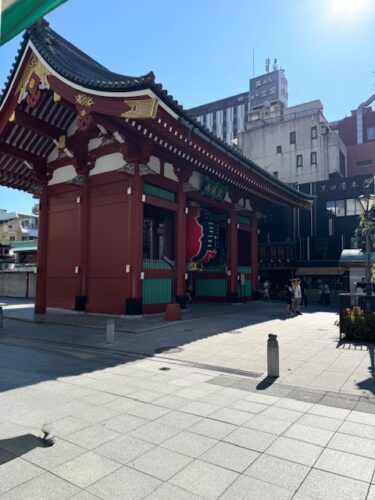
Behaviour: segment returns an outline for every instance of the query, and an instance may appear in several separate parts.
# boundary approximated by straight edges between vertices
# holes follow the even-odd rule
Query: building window
[[[373,162],[372,159],[368,159],[366,160],[361,160],[356,162],[356,165],[359,167],[364,167],[371,166]]]
[[[345,216],[345,200],[336,200],[336,216],[339,217]]]
[[[296,144],[296,132],[294,131],[292,132],[290,132],[290,144]]]
[[[315,152],[311,152],[310,157],[310,161],[311,165],[317,165],[317,153]]]
[[[215,110],[213,113],[212,131],[215,135],[216,134],[217,126],[217,118]]]
[[[313,126],[312,128],[311,126],[311,138],[312,140],[317,138],[317,126]]]
[[[297,155],[296,160],[296,164],[297,168],[299,167],[303,167],[303,155]]]
[[[273,176],[276,178],[280,177],[278,175],[278,171],[274,171],[276,172],[273,172]]]
[[[237,106],[234,106],[233,109],[233,137],[234,139],[237,138],[238,130],[238,111]]]
[[[276,148],[276,153],[282,153],[282,146],[280,145],[279,144]]]
[[[367,140],[375,140],[375,126],[372,126],[367,128]]]
[[[335,201],[327,201],[326,204],[326,210],[332,214],[333,215],[335,215]]]
[[[362,208],[360,203],[358,199],[347,199],[346,202],[346,215],[349,216],[360,215],[362,212]]]
[[[207,124],[207,115],[203,115],[203,124],[206,128]]]
[[[15,237],[14,236],[10,236],[9,240],[10,238],[10,241],[15,241]]]

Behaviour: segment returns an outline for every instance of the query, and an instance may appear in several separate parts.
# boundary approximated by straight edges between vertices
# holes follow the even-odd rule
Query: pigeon
[[[52,431],[49,425],[45,423],[42,427],[41,431],[44,435],[40,438],[42,442],[44,447],[49,447],[54,445],[56,440],[55,436],[53,436]]]

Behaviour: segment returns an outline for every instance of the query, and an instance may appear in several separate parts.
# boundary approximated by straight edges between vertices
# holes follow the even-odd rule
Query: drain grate
[[[154,350],[154,351],[156,354],[165,353],[178,353],[183,351],[183,349],[179,347],[175,346],[164,346]]]
[[[168,371],[172,369],[168,367],[167,367],[162,367],[158,369],[161,371]]]

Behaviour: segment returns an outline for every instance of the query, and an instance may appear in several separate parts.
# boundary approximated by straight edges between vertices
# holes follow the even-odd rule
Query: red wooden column
[[[180,304],[181,308],[186,308],[186,285],[185,281],[186,265],[186,212],[185,214],[186,206],[186,196],[183,189],[183,185],[180,181],[179,189],[177,195],[178,208],[176,213],[175,234],[176,268],[176,302]]]
[[[257,212],[253,211],[252,215],[251,246],[251,259],[252,281],[252,291],[258,291],[258,272],[259,274],[258,265],[258,237],[257,216]]]
[[[47,251],[48,229],[48,206],[47,183],[45,182],[42,186],[42,192],[40,197],[39,210],[38,242],[37,261],[36,288],[35,305],[34,314],[43,314],[46,312],[47,286]]]
[[[175,235],[176,267],[176,302],[179,303],[181,308],[186,308],[186,282],[185,278],[186,270],[186,198],[185,189],[189,189],[188,183],[194,170],[189,165],[182,165],[174,166],[174,171],[179,180],[179,187],[177,195],[177,200],[178,206],[176,214]]]
[[[143,268],[143,229],[144,215],[142,198],[143,190],[143,180],[140,174],[139,168],[139,164],[134,164],[134,173],[131,179],[128,191],[128,239],[130,259],[130,280],[129,293],[126,299],[125,310],[127,315],[141,315],[143,310],[142,303],[142,280],[141,275]]]
[[[88,261],[89,257],[88,253],[89,249],[89,172],[94,167],[95,163],[94,159],[89,156],[88,149],[88,140],[82,140],[78,147],[74,148],[75,160],[75,167],[77,174],[76,183],[79,187],[77,203],[79,201],[79,233],[80,237],[79,246],[79,259],[77,273],[78,271],[79,282],[78,295],[75,296],[75,309],[81,311],[85,310],[87,299]]]
[[[230,273],[228,277],[228,283],[227,300],[230,302],[238,302],[237,281],[238,251],[238,232],[237,223],[236,200],[233,196],[232,198],[232,203],[230,211],[229,232],[229,240],[228,244],[229,256],[228,262],[229,264],[228,269],[228,273]]]

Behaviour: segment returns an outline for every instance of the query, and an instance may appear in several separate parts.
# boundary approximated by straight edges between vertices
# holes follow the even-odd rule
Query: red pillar
[[[237,281],[237,275],[238,253],[238,237],[237,218],[237,214],[234,201],[230,210],[229,237],[229,242],[228,246],[229,254],[229,262],[228,271],[230,274],[228,277],[228,285],[227,300],[230,302],[238,302]]]
[[[46,311],[46,300],[47,294],[46,290],[47,278],[47,249],[48,227],[48,207],[47,184],[42,185],[42,193],[40,197],[39,223],[38,232],[38,241],[37,264],[36,287],[35,308],[34,310],[35,314],[44,314]]]
[[[179,189],[177,196],[178,207],[176,212],[175,235],[176,266],[176,300],[182,308],[186,308],[186,286],[185,282],[186,264],[186,215],[185,211],[186,203],[186,196],[183,190],[183,185],[180,181]]]
[[[142,282],[141,275],[143,268],[143,204],[142,200],[143,188],[143,180],[139,173],[139,166],[137,163],[134,167],[135,171],[130,183],[130,188],[128,191],[128,240],[130,247],[130,277],[129,295],[126,300],[126,314],[131,315],[137,315],[142,314]]]
[[[257,213],[253,211],[252,216],[252,220],[251,243],[251,259],[252,281],[252,290],[257,292],[258,288],[258,272],[259,274],[258,267],[258,236],[257,217]]]
[[[89,180],[88,171],[86,170],[82,177],[82,181],[83,183],[80,189],[79,218],[80,237],[79,248],[79,294],[75,298],[75,309],[84,311],[87,300],[87,287],[88,265],[88,256],[89,236],[88,232],[89,226],[89,186],[88,184]]]

